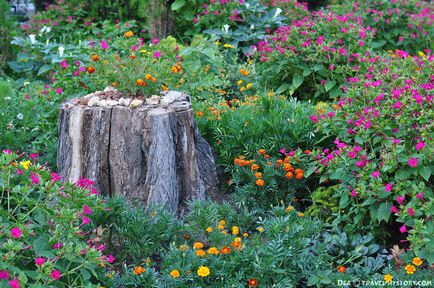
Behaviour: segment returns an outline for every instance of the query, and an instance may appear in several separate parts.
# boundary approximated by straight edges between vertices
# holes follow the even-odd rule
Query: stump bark
[[[60,175],[74,183],[81,177],[95,181],[95,188],[105,195],[121,195],[131,199],[142,201],[147,206],[154,204],[163,204],[173,213],[186,201],[192,199],[204,199],[207,195],[216,193],[218,184],[215,162],[211,146],[201,137],[194,120],[194,114],[187,95],[177,92],[168,92],[161,98],[154,96],[146,101],[129,99],[105,100],[103,93],[98,96],[94,94],[62,104],[60,108],[58,154],[57,163]],[[94,101],[95,96],[100,100]]]

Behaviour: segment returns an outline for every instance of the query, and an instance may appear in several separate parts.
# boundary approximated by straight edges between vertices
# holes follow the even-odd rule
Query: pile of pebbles
[[[186,93],[175,91],[163,91],[158,95],[153,95],[148,98],[143,97],[143,96],[131,98],[124,98],[124,94],[113,87],[109,86],[102,91],[98,91],[79,98],[74,99],[72,102],[73,105],[81,105],[93,107],[93,106],[104,107],[109,107],[118,105],[127,107],[132,108],[137,108],[146,105],[151,106],[155,106],[159,105],[164,106],[168,106],[174,102],[181,102],[186,101],[191,102],[190,96]]]

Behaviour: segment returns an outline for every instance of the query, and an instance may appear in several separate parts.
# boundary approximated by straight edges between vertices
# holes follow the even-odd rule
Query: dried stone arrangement
[[[202,199],[217,192],[217,177],[215,161],[210,145],[202,138],[194,121],[194,114],[188,93],[169,91],[143,99],[138,98],[132,99],[123,97],[122,93],[110,86],[103,90],[63,103],[60,108],[59,123],[59,137],[57,163],[61,175],[70,181],[75,182],[81,177],[93,180],[97,189],[102,193],[107,195],[122,195],[130,199],[139,200],[147,205],[158,204],[164,205],[171,211],[175,212],[186,201],[192,199]]]

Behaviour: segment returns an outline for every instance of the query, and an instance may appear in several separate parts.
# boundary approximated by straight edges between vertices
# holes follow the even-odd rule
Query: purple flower
[[[38,266],[42,266],[46,261],[46,259],[42,257],[39,257],[35,259],[35,264]]]
[[[20,228],[16,227],[15,227],[10,230],[11,234],[11,237],[17,239],[21,237],[22,236],[22,232]]]
[[[11,288],[20,288],[20,283],[18,279],[14,279],[12,280],[8,283]]]
[[[407,232],[407,228],[404,224],[403,226],[401,226],[399,230],[400,230],[401,233],[403,233]]]
[[[35,185],[36,185],[40,184],[40,180],[38,175],[37,174],[32,172],[30,175],[32,184]]]
[[[153,55],[155,59],[156,58],[159,59],[157,58],[161,57],[161,52],[159,51],[155,51]]]
[[[152,41],[153,46],[154,45],[157,45],[159,43],[159,39],[158,38],[154,38]]]
[[[352,189],[351,196],[352,197],[357,197],[358,194],[356,189],[354,189],[353,191]]]
[[[104,40],[101,40],[100,43],[101,48],[105,50],[109,48],[109,47],[108,43]]]
[[[8,279],[9,277],[9,272],[6,270],[0,270],[0,280],[3,279]]]
[[[319,120],[317,116],[315,115],[311,115],[310,117],[309,115],[309,119],[314,122],[317,123],[318,123],[318,119]]]
[[[12,153],[10,149],[6,149],[2,150],[2,153],[10,155]]]
[[[418,151],[422,150],[426,145],[424,142],[419,142],[415,145],[415,149]]]
[[[92,210],[91,209],[88,205],[84,205],[83,208],[83,214],[87,214],[90,215],[92,214]]]
[[[380,172],[379,171],[376,171],[372,172],[371,176],[375,178],[378,178],[380,176]]]

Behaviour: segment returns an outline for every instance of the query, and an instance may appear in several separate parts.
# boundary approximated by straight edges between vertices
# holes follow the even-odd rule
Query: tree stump
[[[80,99],[74,99],[61,105],[59,119],[59,135],[57,163],[61,176],[72,182],[78,181],[80,177],[93,180],[97,189],[104,195],[122,195],[129,199],[142,201],[147,206],[154,204],[162,204],[175,213],[181,204],[190,199],[204,199],[207,195],[216,193],[218,184],[215,161],[210,145],[202,138],[194,121],[194,115],[188,94],[172,91],[163,93],[161,98],[155,95],[148,99],[125,99],[114,89],[109,87],[102,91],[90,94]]]

